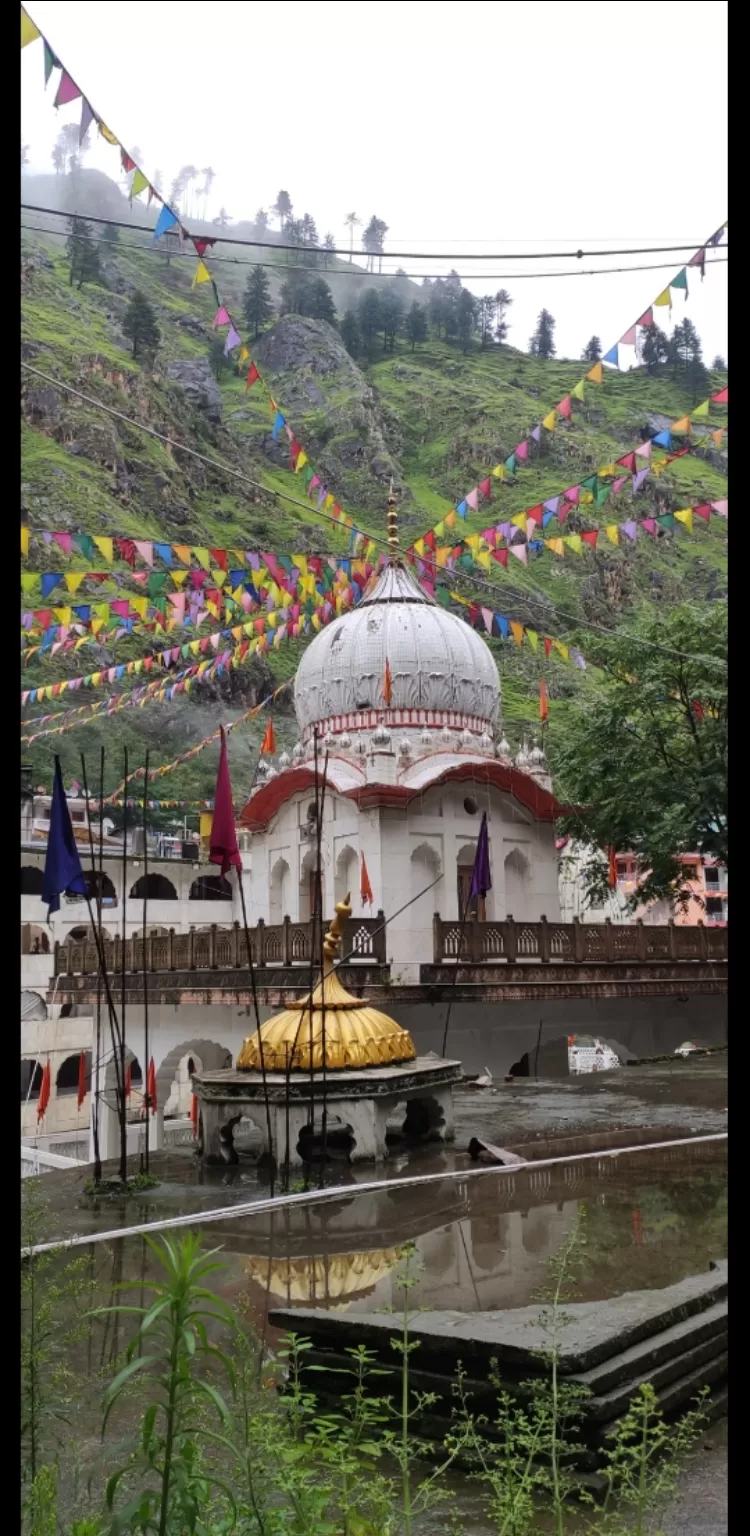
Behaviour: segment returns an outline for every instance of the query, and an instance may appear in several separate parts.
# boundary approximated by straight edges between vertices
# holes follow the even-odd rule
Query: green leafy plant
[[[86,1261],[81,1258],[64,1262],[57,1251],[35,1252],[49,1237],[49,1208],[38,1179],[28,1178],[22,1184],[22,1238],[24,1251],[21,1276],[21,1470],[23,1487],[34,1486],[69,1421],[73,1390],[73,1377],[67,1361],[69,1346],[82,1333],[82,1303],[86,1293]],[[41,1497],[41,1480],[35,1498]]]
[[[158,1242],[144,1238],[163,1273],[163,1279],[147,1283],[154,1296],[150,1307],[122,1305],[97,1310],[94,1316],[112,1312],[140,1316],[139,1329],[127,1349],[127,1362],[106,1390],[103,1437],[113,1408],[134,1384],[150,1398],[142,1418],[138,1457],[115,1472],[106,1486],[106,1507],[113,1517],[110,1531],[156,1532],[161,1536],[173,1531],[209,1532],[200,1515],[213,1488],[224,1495],[232,1527],[236,1508],[233,1492],[204,1470],[200,1450],[202,1425],[198,1405],[207,1402],[222,1425],[229,1417],[225,1400],[215,1385],[198,1374],[197,1366],[219,1366],[232,1383],[233,1368],[226,1354],[208,1339],[206,1322],[217,1322],[234,1331],[234,1318],[224,1303],[202,1283],[221,1266],[212,1261],[215,1250],[202,1254],[199,1236],[189,1233],[177,1241],[164,1237]],[[122,1486],[133,1488],[125,1504],[117,1508],[117,1496]],[[140,1289],[135,1281],[121,1288]]]

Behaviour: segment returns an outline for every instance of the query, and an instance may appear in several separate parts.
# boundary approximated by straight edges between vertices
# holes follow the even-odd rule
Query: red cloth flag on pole
[[[87,1090],[86,1083],[86,1056],[84,1051],[81,1051],[79,1058],[77,1105],[78,1110],[80,1110],[85,1099]]]
[[[209,861],[220,866],[223,877],[231,867],[242,871],[242,862],[237,840],[227,753],[226,739],[224,728],[220,727],[220,754],[214,800],[214,809],[211,827]]]
[[[539,696],[539,717],[541,722],[546,722],[548,718],[548,696],[546,680],[543,677],[540,681]]]
[[[125,1083],[125,1095],[126,1099],[130,1099],[132,1088],[132,1063],[128,1063],[126,1068]]]
[[[266,753],[271,755],[275,754],[276,748],[275,736],[273,720],[269,718],[260,751],[261,756]]]
[[[193,1093],[191,1101],[191,1118],[194,1138],[197,1138],[198,1134],[198,1097]]]
[[[366,904],[373,905],[374,899],[364,854],[363,852],[362,856],[361,867],[360,894],[362,905]]]
[[[147,1082],[147,1094],[151,1111],[155,1114],[158,1106],[157,1101],[157,1088],[155,1066],[153,1057],[151,1057],[148,1069]]]
[[[614,845],[610,845],[608,854],[609,860],[608,884],[611,889],[617,888],[617,875],[616,850]]]
[[[51,1072],[49,1059],[44,1067],[38,1103],[37,1114],[38,1122],[42,1120],[46,1112],[49,1102],[51,1090]]]
[[[383,697],[386,705],[390,706],[392,699],[392,678],[388,659],[386,657],[383,685]]]

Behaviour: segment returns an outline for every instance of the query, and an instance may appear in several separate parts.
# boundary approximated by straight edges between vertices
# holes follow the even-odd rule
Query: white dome
[[[392,709],[426,709],[442,712],[456,712],[492,725],[498,716],[500,693],[498,672],[487,644],[467,623],[440,607],[420,587],[412,574],[399,560],[385,566],[355,610],[321,631],[305,650],[295,678],[295,708],[300,729],[305,733],[317,722],[366,710],[384,710],[383,684],[387,659],[392,682]]]

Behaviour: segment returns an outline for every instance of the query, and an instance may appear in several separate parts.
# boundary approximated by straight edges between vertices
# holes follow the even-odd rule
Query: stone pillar
[[[200,1100],[200,1109],[202,1132],[200,1147],[202,1157],[205,1162],[223,1165],[238,1163],[238,1157],[231,1142],[234,1125],[242,1118],[235,1105],[210,1102]]]
[[[301,1133],[308,1120],[308,1106],[302,1103],[290,1103],[288,1115],[289,1155],[289,1167],[303,1167],[303,1160],[298,1151],[298,1145]],[[273,1150],[277,1169],[285,1165],[287,1152],[287,1112],[284,1104],[271,1104],[272,1133],[274,1144]],[[259,1118],[256,1122],[261,1126],[265,1151],[267,1147],[267,1133],[264,1108],[261,1104],[262,1126]]]

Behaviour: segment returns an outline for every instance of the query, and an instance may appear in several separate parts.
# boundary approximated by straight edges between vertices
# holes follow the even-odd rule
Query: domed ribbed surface
[[[323,1031],[325,1027],[325,1065],[328,1070],[374,1067],[416,1059],[416,1051],[410,1035],[388,1016],[365,1004],[344,989],[334,972],[329,972],[308,998],[277,1015],[261,1026],[265,1068],[270,1071],[322,1069],[323,1065]],[[245,1039],[237,1059],[237,1069],[259,1070],[261,1065],[258,1032]]]
[[[420,587],[407,567],[395,560],[376,577],[355,610],[322,630],[305,650],[295,678],[295,708],[300,728],[304,731],[320,721],[365,710],[384,709],[383,688],[386,659],[389,664],[392,686],[391,709],[422,709],[458,712],[493,724],[497,718],[500,700],[499,677],[489,648],[468,624],[437,605]]]

